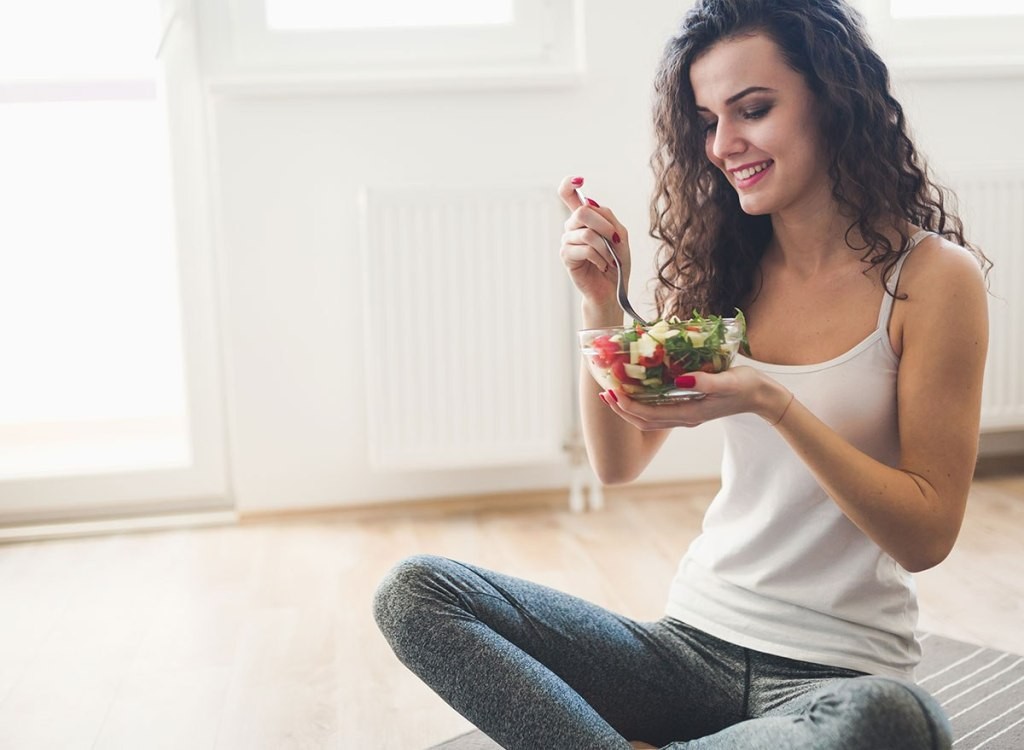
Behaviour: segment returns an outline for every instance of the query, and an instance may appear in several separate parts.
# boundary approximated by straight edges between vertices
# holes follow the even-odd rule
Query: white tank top
[[[689,546],[671,586],[666,614],[737,645],[789,658],[910,679],[921,652],[915,634],[917,607],[913,577],[863,533],[840,510],[785,441],[760,417],[747,413],[724,418],[725,442],[721,487],[705,516],[701,535]],[[894,297],[884,293],[876,329],[852,349],[824,363],[809,365],[775,365],[737,356],[735,364],[761,369],[793,392],[803,405],[858,449],[886,465],[896,466],[900,457],[897,415],[897,373],[899,358],[891,347],[888,326]],[[889,289],[894,289],[909,251],[902,256],[888,278]],[[922,231],[911,237],[911,249],[929,233]]]

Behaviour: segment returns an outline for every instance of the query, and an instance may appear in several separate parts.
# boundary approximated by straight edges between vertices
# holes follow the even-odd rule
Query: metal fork
[[[610,241],[604,235],[599,234],[614,262],[617,273],[617,300],[622,310],[631,317],[638,323],[646,327],[650,325],[633,309],[628,299],[627,291],[621,262]],[[589,201],[579,188],[575,188],[575,192],[583,205],[589,205]]]

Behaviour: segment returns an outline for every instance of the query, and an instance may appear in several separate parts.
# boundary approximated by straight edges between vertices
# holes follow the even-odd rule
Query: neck
[[[798,275],[807,277],[843,266],[860,263],[859,255],[852,251],[846,241],[847,234],[852,218],[843,214],[832,198],[830,191],[822,191],[815,197],[771,216],[773,235],[766,252],[766,259]],[[855,231],[850,234],[850,239],[857,247],[860,236]]]

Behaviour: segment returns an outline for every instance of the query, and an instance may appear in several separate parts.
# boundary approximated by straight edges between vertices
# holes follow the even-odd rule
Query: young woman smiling
[[[721,419],[727,433],[721,487],[672,582],[664,618],[641,623],[533,583],[443,558],[422,556],[400,562],[378,589],[375,616],[399,657],[447,701],[506,748],[627,748],[645,743],[672,748],[917,749],[949,748],[950,728],[936,701],[911,680],[921,649],[915,637],[916,605],[911,574],[942,562],[957,538],[976,457],[987,330],[984,255],[970,246],[916,153],[881,59],[870,49],[859,16],[842,0],[699,0],[668,44],[656,83],[653,234],[661,242],[656,299],[660,315],[745,311],[751,351],[726,372],[683,375],[706,398],[672,405],[641,404],[620,390],[603,392],[585,372],[580,383],[584,430],[591,463],[604,482],[629,482],[646,467],[672,429]],[[567,176],[558,191],[572,213],[562,240],[561,257],[582,298],[583,323],[588,328],[621,325],[613,268],[600,236],[612,238],[627,265],[630,235],[611,210],[576,197],[583,178]]]

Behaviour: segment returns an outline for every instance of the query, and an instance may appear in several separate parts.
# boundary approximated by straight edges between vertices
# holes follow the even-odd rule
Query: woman
[[[722,486],[672,583],[664,619],[640,623],[544,587],[465,564],[424,555],[401,562],[378,589],[375,615],[398,656],[444,698],[505,748],[666,746],[672,748],[946,748],[951,744],[949,724],[935,700],[909,680],[921,651],[914,635],[916,606],[911,575],[945,559],[959,532],[976,457],[987,322],[982,254],[966,247],[959,220],[946,210],[906,134],[902,110],[890,94],[886,68],[868,44],[858,17],[842,0],[698,0],[667,48],[657,80],[654,234],[662,243],[657,301],[660,315],[745,311],[751,350],[724,373],[683,375],[679,384],[705,392],[703,400],[657,406],[635,402],[623,391],[602,391],[585,373],[580,381],[583,423],[590,460],[604,482],[627,482],[641,473],[672,430],[721,418],[727,434]],[[628,234],[611,210],[576,197],[583,178],[565,178],[559,193],[571,210],[560,254],[582,297],[583,323],[588,329],[621,324],[613,269],[600,236],[611,238],[628,264]]]

